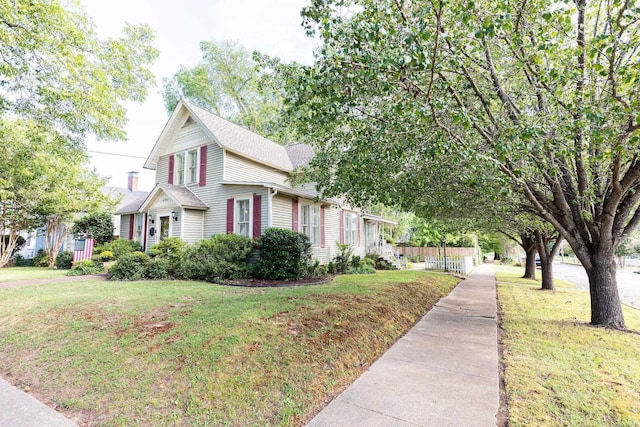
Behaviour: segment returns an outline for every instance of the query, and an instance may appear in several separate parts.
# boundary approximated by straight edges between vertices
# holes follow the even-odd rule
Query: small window
[[[251,208],[249,199],[240,199],[236,201],[236,206],[235,213],[236,211],[235,233],[247,237],[251,237],[251,230],[250,228],[251,224],[250,220],[251,216]]]

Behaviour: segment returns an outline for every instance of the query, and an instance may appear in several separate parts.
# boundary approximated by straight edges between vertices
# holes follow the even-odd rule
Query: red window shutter
[[[340,243],[343,244],[344,244],[344,212],[342,209],[340,212]]]
[[[169,163],[168,182],[169,184],[173,184],[174,178],[174,169],[175,157],[174,155],[170,155],[169,158]]]
[[[253,198],[253,238],[259,238],[261,234],[261,195],[255,195]]]
[[[200,147],[200,153],[199,176],[199,186],[205,186],[206,184],[206,176],[207,154],[207,146],[204,146]]]
[[[298,217],[299,213],[298,204],[298,200],[293,198],[292,203],[292,231],[297,232],[299,231],[299,219]]]
[[[134,223],[135,215],[129,215],[129,240],[133,240],[134,234]]]
[[[361,220],[359,215],[356,216],[357,220],[357,245],[359,248],[360,244],[360,224]]]
[[[231,198],[227,200],[227,206],[226,227],[226,233],[228,234],[232,234],[234,230],[234,204],[235,202],[233,198]]]
[[[320,210],[320,230],[321,248],[325,248],[325,207],[321,205]]]

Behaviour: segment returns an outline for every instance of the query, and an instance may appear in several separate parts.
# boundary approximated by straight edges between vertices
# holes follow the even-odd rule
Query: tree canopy
[[[315,66],[305,68],[287,97],[299,128],[316,145],[324,172],[317,175],[321,188],[355,194],[382,193],[389,198],[418,194],[416,204],[433,192],[422,177],[446,173],[445,165],[495,169],[514,186],[530,211],[551,224],[567,240],[590,276],[592,323],[625,328],[615,278],[614,250],[640,222],[640,109],[636,83],[640,78],[640,21],[634,3],[578,0],[571,2],[556,0],[514,3],[501,0],[404,1],[367,0],[314,2],[303,12],[309,32],[316,32],[323,40]]]
[[[227,119],[242,125],[264,136],[283,143],[290,142],[291,136],[281,114],[283,100],[280,91],[270,72],[274,60],[255,52],[251,54],[238,42],[227,40],[221,42],[209,41],[201,41],[202,61],[193,68],[181,66],[171,79],[164,79],[164,99],[167,110],[170,114],[182,97]]]
[[[86,155],[81,150],[69,150],[65,139],[55,134],[44,131],[36,124],[31,121],[3,118],[0,121],[0,158],[4,159],[0,172],[0,235],[7,236],[0,248],[0,266],[5,265],[9,260],[18,241],[20,231],[45,227],[47,236],[47,249],[50,265],[54,265],[56,255],[69,230],[75,215],[82,212],[88,212],[108,208],[111,202],[100,190],[106,181],[88,168]]]
[[[148,87],[155,79],[147,66],[159,55],[151,45],[154,35],[148,26],[127,26],[122,37],[102,40],[97,37],[92,21],[86,16],[75,2],[59,2],[55,0],[0,0],[0,115],[10,115],[29,119],[50,132],[56,132],[77,145],[82,143],[86,135],[91,133],[102,139],[123,139],[127,113],[121,101],[142,101],[146,96]]]

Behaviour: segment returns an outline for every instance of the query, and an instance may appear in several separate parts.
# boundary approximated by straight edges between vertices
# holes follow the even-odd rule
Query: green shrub
[[[165,258],[160,257],[156,257],[150,259],[147,267],[144,274],[146,278],[153,279],[164,279],[174,277],[170,272],[170,260]]]
[[[103,262],[106,262],[111,261],[115,259],[115,256],[113,252],[109,250],[105,250],[101,252],[100,251],[99,255]]]
[[[261,278],[271,280],[297,280],[304,276],[308,271],[311,260],[311,245],[308,236],[289,230],[277,228],[268,228],[259,240],[260,260],[256,269],[256,274]]]
[[[119,257],[115,263],[108,269],[112,280],[139,280],[145,277],[145,274],[150,261],[150,257],[147,254],[137,251],[138,252],[126,253]]]
[[[345,273],[349,267],[349,262],[351,257],[353,253],[353,247],[348,244],[343,244],[336,242],[337,247],[338,245],[339,252],[333,259],[335,266],[336,273]]]
[[[352,267],[357,269],[358,268],[359,268],[361,260],[361,257],[356,255],[353,255],[351,258],[351,262],[350,262]]]
[[[397,270],[397,268],[394,264],[389,262],[383,258],[379,258],[375,263],[375,269],[378,270]]]
[[[105,251],[109,251],[113,253],[114,260],[117,260],[125,254],[129,254],[134,252],[141,251],[141,245],[137,242],[124,239],[118,239],[111,242],[108,242],[103,245],[96,247],[95,250],[96,253],[100,254]]]
[[[56,259],[55,266],[59,269],[64,269],[68,270],[72,268],[73,252],[69,251],[64,251],[60,253],[59,253]]]
[[[328,266],[326,265],[322,265],[320,264],[320,260],[316,259],[315,259],[313,263],[309,265],[308,271],[306,275],[310,276],[311,277],[323,277],[327,276],[328,272]]]
[[[504,265],[513,265],[514,263],[513,259],[509,257],[502,257],[501,260],[501,264]]]
[[[179,276],[186,279],[213,281],[224,279],[235,279],[247,276],[248,268],[247,260],[252,251],[253,245],[253,240],[243,236],[232,234],[213,235],[210,240],[203,240],[186,249],[178,271]]]
[[[71,269],[66,275],[73,276],[99,274],[104,272],[104,268],[102,262],[97,263],[93,260],[84,260],[80,261],[76,261]]]
[[[41,250],[38,250],[37,254],[33,259],[33,266],[38,267],[49,267],[47,255],[43,249],[39,249]]]
[[[170,237],[164,239],[150,247],[150,253],[157,258],[161,258],[167,261],[165,264],[169,275],[176,276],[185,253],[185,250],[187,245],[184,241],[177,237]]]
[[[365,258],[360,260],[359,257],[354,256],[353,258],[359,258],[357,263],[352,262],[350,267],[348,267],[346,273],[349,274],[371,274],[375,273],[375,262],[369,258]]]
[[[330,261],[326,266],[328,274],[335,274],[336,272],[336,266],[334,262],[332,261]]]

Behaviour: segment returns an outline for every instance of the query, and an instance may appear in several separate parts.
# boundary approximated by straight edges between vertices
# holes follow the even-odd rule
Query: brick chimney
[[[128,171],[128,189],[133,192],[137,191],[138,185],[138,172],[134,171],[130,171],[129,173]]]

